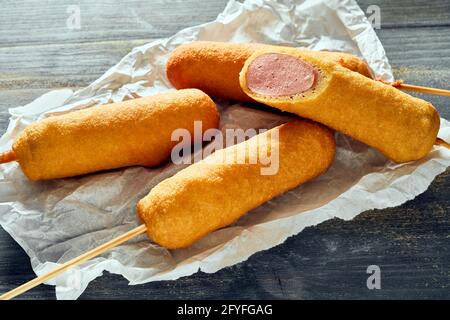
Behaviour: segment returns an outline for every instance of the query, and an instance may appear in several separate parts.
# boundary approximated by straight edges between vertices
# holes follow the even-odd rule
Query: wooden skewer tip
[[[450,144],[443,140],[439,138],[437,138],[435,142],[435,145],[438,145],[443,146],[449,149],[450,149]]]
[[[17,157],[15,152],[13,151],[15,150],[10,150],[8,151],[7,151],[0,153],[0,164],[5,163],[11,162],[17,160]]]

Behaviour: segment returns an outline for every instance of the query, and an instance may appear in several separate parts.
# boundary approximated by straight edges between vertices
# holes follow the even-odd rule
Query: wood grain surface
[[[130,287],[122,276],[107,274],[93,281],[81,297],[87,299],[254,299],[276,298],[297,299],[365,299],[450,298],[450,175],[448,170],[434,181],[425,193],[399,207],[365,212],[351,221],[331,220],[306,230],[277,247],[254,255],[247,261],[212,274],[199,273],[176,281],[157,282]],[[197,0],[175,1],[148,0],[52,1],[10,1],[0,0],[0,23],[0,133],[4,132],[8,123],[8,108],[26,104],[49,90],[84,87],[104,73],[134,47],[158,38],[169,36],[184,28],[213,20],[225,7],[227,0]],[[381,0],[360,0],[359,3],[364,12],[369,5],[378,5],[381,10],[381,29],[377,31],[395,71],[395,76],[409,83],[448,89],[450,85],[450,2],[446,0]],[[20,247],[4,230],[0,229],[0,292],[5,292],[34,277],[28,257]],[[382,290],[368,290],[366,286],[366,267],[374,264],[380,266],[382,274]],[[67,6],[78,4],[81,10],[81,30],[70,30],[66,28]],[[23,295],[20,299],[54,299],[54,286],[40,286]],[[450,119],[450,98],[427,96],[445,118]]]

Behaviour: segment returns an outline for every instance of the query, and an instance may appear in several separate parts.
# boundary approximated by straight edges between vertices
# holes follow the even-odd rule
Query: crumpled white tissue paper
[[[190,275],[200,270],[210,273],[245,260],[253,253],[276,246],[305,228],[335,217],[348,220],[368,209],[397,206],[425,191],[434,178],[450,165],[450,150],[435,146],[429,155],[420,161],[404,164],[394,164],[376,151],[343,135],[337,134],[337,159],[327,173],[312,181],[267,203],[245,216],[232,226],[216,231],[187,249],[169,251],[152,243],[143,235],[100,256],[87,262],[49,282],[56,286],[57,299],[77,299],[91,281],[101,275],[104,270],[124,276],[132,285],[158,280],[171,280]],[[207,40],[233,42],[258,42],[349,52],[365,58],[377,76],[386,80],[393,80],[391,69],[382,46],[370,24],[355,1],[317,0],[275,2],[259,0],[248,0],[242,3],[231,0],[215,21],[183,30],[170,38],[158,40],[135,48],[115,66],[86,88],[73,92],[69,89],[49,92],[27,105],[10,109],[11,118],[7,131],[0,140],[0,150],[8,149],[21,130],[30,123],[49,114],[140,96],[148,96],[172,87],[165,76],[165,63],[170,52],[180,44],[196,40]],[[135,208],[136,202],[161,180],[172,175],[182,167],[169,164],[155,169],[135,167],[75,178],[33,183],[28,181],[16,163],[0,165],[0,224],[25,250],[30,257],[33,270],[39,275],[72,258],[138,225]],[[270,128],[286,120],[279,115],[218,101],[221,106],[221,127]],[[440,137],[450,142],[450,123],[442,119]]]

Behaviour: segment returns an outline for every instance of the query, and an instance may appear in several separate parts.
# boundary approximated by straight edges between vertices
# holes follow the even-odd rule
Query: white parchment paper
[[[50,284],[56,285],[57,299],[76,299],[93,279],[101,275],[104,270],[125,276],[133,285],[158,280],[168,280],[190,275],[198,271],[212,272],[245,260],[255,252],[276,246],[305,228],[335,217],[348,220],[368,209],[397,206],[425,191],[433,179],[450,165],[450,151],[442,147],[435,147],[427,157],[417,162],[399,165],[392,163],[376,151],[343,135],[337,134],[338,147],[336,161],[326,174],[258,208],[241,219],[234,225],[213,233],[188,249],[168,251],[152,243],[143,235],[52,280]],[[215,21],[183,30],[170,38],[158,40],[136,48],[91,85],[78,91],[62,90],[49,92],[27,105],[10,109],[11,119],[7,131],[0,140],[0,150],[8,149],[21,130],[30,123],[50,114],[130,98],[134,95],[147,96],[171,87],[165,76],[165,63],[169,54],[177,45],[195,40],[207,40],[237,42],[260,42],[348,52],[364,57],[378,77],[392,81],[391,69],[381,44],[363,13],[354,1],[347,0],[305,1],[285,1],[286,4],[260,0],[248,0],[243,3],[231,1]],[[0,224],[25,250],[30,257],[33,269],[39,275],[72,258],[138,225],[135,210],[136,202],[161,180],[172,175],[182,167],[169,164],[155,169],[136,167],[76,178],[34,183],[27,180],[16,163],[0,165]],[[286,120],[278,115],[220,101],[222,113],[221,127],[269,128]],[[440,137],[450,142],[450,123],[442,119]]]

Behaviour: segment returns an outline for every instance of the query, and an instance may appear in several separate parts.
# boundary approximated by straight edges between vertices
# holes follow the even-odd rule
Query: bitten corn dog
[[[247,58],[253,53],[258,50],[266,48],[276,48],[278,47],[269,45],[250,43],[243,43],[239,44],[216,42],[200,41],[182,45],[173,51],[167,63],[166,71],[168,79],[177,89],[192,88],[197,88],[212,96],[242,101],[251,101],[250,97],[243,93],[239,85],[239,74]],[[362,60],[357,57],[350,54],[336,52],[318,51],[312,51],[316,57],[323,59],[330,59],[353,71],[358,72],[368,77],[372,77],[371,72],[367,64]],[[307,49],[298,49],[307,51]]]
[[[204,93],[196,89],[190,89],[158,94],[153,96],[95,107],[50,117],[32,124],[25,129],[13,145],[13,150],[3,154],[3,162],[17,160],[26,176],[32,180],[43,180],[74,176],[104,170],[134,165],[151,166],[158,165],[169,156],[173,147],[177,142],[170,140],[173,129],[186,128],[193,137],[194,121],[202,121],[202,131],[218,126],[219,115],[214,102]]]
[[[244,142],[218,151],[161,182],[151,190],[149,194],[138,203],[137,210],[140,217],[146,224],[148,235],[153,241],[169,249],[174,249],[188,246],[212,231],[231,224],[249,211],[269,200],[319,175],[328,169],[333,160],[335,152],[335,143],[332,131],[325,127],[307,120],[296,120],[258,135]],[[251,163],[248,159],[262,150],[278,151],[279,167],[274,175],[262,175],[260,170],[264,165],[259,162]],[[243,154],[247,156],[245,164],[236,160]],[[274,139],[274,130],[278,130],[278,139]],[[225,162],[224,159],[233,159]]]
[[[264,104],[314,120],[351,136],[379,150],[390,159],[400,163],[420,159],[428,153],[434,144],[439,128],[440,117],[438,113],[431,103],[408,95],[390,86],[363,76],[328,60],[321,59],[309,52],[282,48],[257,51],[247,60],[240,74],[241,87],[248,96]]]

